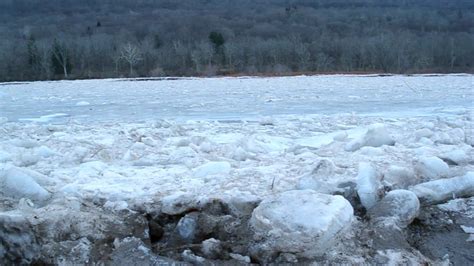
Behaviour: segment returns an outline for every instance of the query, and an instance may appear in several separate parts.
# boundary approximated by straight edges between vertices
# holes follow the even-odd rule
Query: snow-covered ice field
[[[106,122],[137,122],[151,120],[172,118],[189,119],[254,119],[259,116],[317,114],[324,115],[356,112],[358,114],[392,113],[409,115],[450,113],[457,110],[472,106],[472,75],[458,74],[460,75],[388,76],[359,76],[341,75],[298,77],[254,78],[196,78],[171,80],[116,80],[52,81],[25,83],[0,83],[0,98],[2,105],[2,116],[7,117],[12,121],[47,121],[56,122],[71,119],[88,123],[97,121]]]
[[[330,226],[334,223],[362,223],[357,209],[376,210],[394,198],[415,196],[422,206],[445,203],[444,207],[455,211],[459,206],[448,200],[454,197],[468,197],[461,220],[467,240],[474,224],[474,182],[474,80],[471,74],[452,75],[378,76],[352,76],[348,75],[259,78],[200,78],[160,80],[100,80],[10,83],[0,84],[0,182],[1,193],[0,217],[13,214],[29,219],[62,207],[67,215],[72,201],[89,204],[111,213],[126,211],[154,213],[159,209],[168,214],[177,215],[213,198],[239,205],[263,202],[254,213],[251,222],[257,232],[264,229],[258,210],[270,219],[276,214],[264,210],[265,199],[275,197],[275,202],[291,200],[293,194],[284,192],[298,190],[314,204],[320,204],[312,192],[344,196],[353,206],[357,218],[346,213],[347,206],[335,200],[345,217],[334,209],[334,222],[302,222],[304,227]],[[374,248],[378,255],[370,257],[364,249],[355,245],[329,251],[326,260],[340,256],[342,263],[381,262],[370,260],[377,256],[397,261],[442,260],[434,255],[420,254],[408,248],[397,251],[393,248]],[[67,240],[89,248],[93,245],[82,240],[91,229],[85,226],[84,233]],[[262,246],[282,252],[288,251],[269,237]],[[296,249],[291,252],[306,259],[322,255]],[[318,219],[299,213],[289,215],[296,221]],[[401,223],[403,229],[419,214],[415,204],[415,212]],[[194,255],[184,254],[180,259],[193,262]],[[393,192],[381,201],[388,191],[401,189],[405,192]],[[246,253],[253,261],[264,258]],[[354,229],[343,237],[355,237]],[[369,213],[374,221],[381,215]],[[79,264],[84,261],[62,258]],[[465,244],[472,247],[472,239]]]

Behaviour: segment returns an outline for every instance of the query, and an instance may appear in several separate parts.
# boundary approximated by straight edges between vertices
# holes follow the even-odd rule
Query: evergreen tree
[[[163,43],[159,35],[157,34],[155,34],[154,37],[154,47],[155,49],[159,49],[163,44]]]
[[[209,39],[214,46],[216,52],[224,45],[225,41],[225,40],[222,34],[217,32],[214,32],[214,31],[209,34]]]

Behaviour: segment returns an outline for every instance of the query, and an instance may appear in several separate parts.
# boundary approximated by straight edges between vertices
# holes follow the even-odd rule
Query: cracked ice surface
[[[385,186],[383,177],[390,167],[397,167],[412,176],[410,184],[425,182],[428,177],[416,167],[422,158],[439,157],[459,151],[465,158],[447,161],[449,168],[443,178],[459,176],[473,170],[473,91],[471,75],[421,76],[331,76],[264,78],[228,78],[140,81],[102,80],[44,82],[23,84],[7,83],[0,86],[0,116],[9,118],[0,125],[0,179],[13,166],[19,167],[32,183],[39,185],[54,197],[72,196],[108,202],[107,206],[133,206],[179,192],[203,195],[249,195],[261,197],[278,192],[295,189],[302,177],[313,179],[314,189],[324,193],[338,192],[338,184],[349,181],[356,182],[359,162],[371,163]],[[395,145],[364,146],[354,151],[344,149],[348,144],[366,135],[374,125],[384,125],[384,135],[389,134]],[[389,184],[399,188],[406,188],[406,182],[391,174]],[[323,159],[330,160],[331,170],[320,175],[319,162]]]

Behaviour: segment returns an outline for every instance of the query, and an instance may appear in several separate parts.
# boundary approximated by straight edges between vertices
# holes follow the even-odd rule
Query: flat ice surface
[[[58,123],[71,119],[90,122],[101,121],[136,122],[151,119],[173,118],[192,119],[234,119],[273,115],[302,114],[367,113],[408,113],[415,111],[426,113],[452,112],[464,107],[472,107],[473,95],[473,75],[459,74],[458,75],[370,76],[334,75],[262,78],[254,77],[232,78],[197,78],[156,80],[140,79],[136,81],[123,79],[60,81],[51,81],[24,83],[0,83],[0,116],[6,117],[11,121],[53,122]]]

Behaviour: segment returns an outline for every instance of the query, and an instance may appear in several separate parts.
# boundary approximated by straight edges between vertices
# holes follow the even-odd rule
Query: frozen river
[[[19,83],[0,83],[0,116],[6,117],[11,121],[38,121],[60,123],[71,119],[90,122],[134,122],[155,119],[169,118],[176,119],[236,119],[275,115],[356,113],[373,115],[394,113],[398,115],[415,113],[424,114],[438,114],[454,112],[473,107],[473,76],[465,74],[453,75],[379,76],[361,76],[339,75],[262,78],[200,78],[153,80],[90,80]]]
[[[36,256],[51,264],[89,264],[103,258],[129,258],[138,264],[157,265],[160,254],[178,260],[207,255],[200,248],[181,251],[184,232],[198,232],[192,242],[204,245],[222,242],[231,259],[252,262],[258,248],[272,247],[268,243],[287,243],[282,249],[290,262],[305,262],[299,252],[309,250],[320,252],[319,241],[329,250],[318,260],[336,264],[472,265],[474,243],[474,157],[473,75],[379,76],[349,76],[345,75],[265,78],[206,78],[151,80],[99,80],[11,83],[0,84],[0,251],[10,247],[22,256]],[[147,255],[151,263],[144,263]]]

